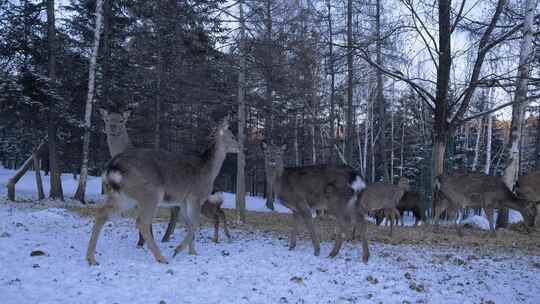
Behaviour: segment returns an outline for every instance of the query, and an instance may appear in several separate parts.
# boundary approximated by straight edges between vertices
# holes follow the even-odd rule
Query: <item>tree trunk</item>
[[[492,146],[492,127],[493,121],[492,116],[490,113],[487,118],[486,140],[486,156],[484,170],[484,174],[489,175],[490,173],[491,160]],[[492,88],[489,89],[488,98],[488,109],[491,109]]]
[[[440,0],[438,4],[439,24],[438,22],[439,34],[439,61],[437,71],[437,79],[435,104],[434,127],[433,156],[433,170],[432,179],[444,174],[444,158],[449,132],[449,124],[447,120],[448,115],[447,110],[449,85],[451,66],[451,35],[450,14],[451,6],[449,0]]]
[[[379,150],[379,156],[381,160],[383,168],[383,180],[387,183],[390,179],[388,169],[387,153],[388,149],[388,145],[386,135],[386,124],[385,126],[386,108],[384,94],[384,86],[382,73],[380,69],[376,69],[377,89],[378,113],[378,123],[379,127],[378,130],[380,139]],[[383,66],[382,57],[381,24],[381,0],[376,0],[376,14],[375,18],[376,36],[376,61],[379,66]]]
[[[245,187],[245,157],[244,153],[245,131],[246,120],[245,113],[245,102],[244,97],[245,91],[245,76],[246,70],[245,53],[245,24],[243,12],[243,3],[241,0],[239,3],[240,25],[241,23],[240,32],[240,47],[239,45],[240,54],[239,58],[240,62],[240,68],[238,76],[238,136],[239,150],[237,156],[237,172],[236,195],[236,219],[237,223],[245,223],[246,219],[245,210],[245,198],[246,194]],[[272,210],[274,205],[270,202]]]
[[[352,25],[352,11],[353,9],[352,0],[348,0],[347,3],[347,97],[346,120],[345,150],[345,157],[346,161],[350,164],[352,162],[353,142],[353,48]]]
[[[43,200],[45,197],[43,189],[43,185],[41,176],[40,167],[40,163],[38,155],[34,155],[33,160],[33,165],[35,173],[36,183],[38,194],[38,200]]]
[[[333,43],[333,27],[332,18],[331,1],[327,0],[328,15],[329,55],[329,67],[331,80],[330,95],[330,111],[329,115],[330,127],[330,145],[333,146],[337,144],[336,140],[335,119],[335,68],[334,64]],[[335,161],[335,153],[333,148],[331,148],[330,157],[330,162],[332,165]]]
[[[55,106],[52,100],[49,107],[47,126],[48,148],[50,175],[50,188],[49,197],[53,199],[59,199],[64,200],[63,191],[61,181],[61,173],[59,168],[57,151],[56,140],[57,127],[56,126],[56,114]],[[56,88],[56,36],[55,21],[54,0],[47,0],[47,30],[49,58],[48,59],[48,71],[50,80],[53,87]]]
[[[88,91],[85,110],[84,132],[83,141],[83,150],[81,170],[79,178],[79,183],[74,198],[84,203],[85,201],[85,194],[88,171],[89,151],[91,127],[91,118],[95,87],[96,62],[97,58],[100,40],[100,35],[102,24],[103,0],[97,0],[96,5],[96,22],[94,34],[94,38],[92,50],[90,56],[89,72],[88,87]]]
[[[535,162],[535,168],[536,170],[540,170],[540,107],[538,107],[538,111],[536,123],[537,124],[536,126],[535,145],[535,152],[534,156]]]
[[[522,28],[523,38],[521,42],[518,72],[517,86],[512,107],[512,118],[510,134],[510,140],[508,145],[509,149],[509,159],[504,174],[504,183],[512,190],[519,175],[520,167],[520,147],[525,110],[527,103],[527,90],[529,75],[529,68],[533,47],[532,39],[533,37],[533,23],[536,5],[537,0],[527,0],[525,6],[525,20]],[[500,210],[497,222],[497,227],[506,227],[508,223],[508,212],[505,207],[504,210]]]

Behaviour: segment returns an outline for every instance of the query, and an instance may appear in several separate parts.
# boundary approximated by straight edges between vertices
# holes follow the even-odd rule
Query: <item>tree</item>
[[[245,24],[243,8],[243,1],[238,2],[239,8],[240,35],[239,40],[239,60],[238,85],[238,138],[239,150],[237,154],[237,170],[236,193],[236,218],[238,223],[245,223],[246,220],[245,215],[245,158],[244,151],[246,118],[245,115],[245,102],[244,98],[245,94],[245,76],[246,72],[245,45]],[[267,206],[268,207],[273,210],[273,204],[268,197]]]
[[[55,104],[51,101],[49,105],[47,121],[48,150],[50,174],[50,190],[49,197],[53,199],[58,198],[62,200],[64,199],[61,181],[61,172],[59,168],[56,138],[57,137],[56,116]],[[47,26],[48,48],[49,55],[48,62],[48,70],[51,83],[54,87],[56,83],[56,32],[55,23],[54,0],[47,0]]]
[[[90,140],[91,118],[95,87],[96,64],[99,46],[103,15],[103,0],[97,0],[96,5],[96,23],[94,33],[94,40],[92,50],[90,56],[88,90],[85,111],[84,129],[82,162],[80,174],[79,183],[74,198],[82,202],[85,202],[85,196],[86,184],[88,173],[89,148]]]
[[[504,183],[511,189],[513,189],[520,172],[520,146],[522,134],[522,130],[525,113],[525,109],[528,103],[527,97],[530,60],[532,59],[533,43],[533,23],[538,0],[526,0],[524,10],[525,17],[522,29],[523,37],[521,41],[519,58],[517,86],[514,97],[514,102],[512,106],[512,117],[510,133],[510,140],[508,145],[509,149],[509,160],[504,172]],[[499,215],[497,219],[497,226],[502,227],[506,227],[508,223],[508,210],[505,208],[499,211]]]

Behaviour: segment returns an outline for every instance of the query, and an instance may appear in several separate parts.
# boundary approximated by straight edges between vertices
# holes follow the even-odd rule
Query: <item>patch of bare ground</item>
[[[453,225],[441,225],[438,232],[434,226],[429,224],[416,226],[394,226],[393,237],[389,236],[390,226],[379,226],[369,223],[368,228],[368,237],[369,241],[395,245],[422,245],[431,247],[450,248],[456,249],[461,248],[484,250],[501,250],[506,252],[517,250],[530,255],[540,255],[540,229],[526,227],[521,223],[513,224],[507,229],[498,229],[496,237],[491,236],[488,231],[472,228],[463,228],[464,237],[459,237]],[[235,216],[234,210],[225,209],[230,228],[252,231],[256,230],[271,234],[286,241],[292,226],[292,216],[288,214],[283,214],[272,212],[247,212],[247,224],[237,226],[234,220]],[[331,241],[333,238],[335,223],[334,219],[330,217],[319,217],[315,219],[316,226],[320,231],[321,240]],[[165,209],[160,209],[157,221],[164,223],[169,220],[169,211]],[[93,215],[93,209],[85,208],[70,208],[83,216],[89,216]],[[309,235],[304,226],[300,225],[299,237],[309,241]],[[202,226],[212,227],[212,223],[202,216]]]

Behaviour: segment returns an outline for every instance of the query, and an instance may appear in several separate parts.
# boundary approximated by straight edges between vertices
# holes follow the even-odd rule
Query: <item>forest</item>
[[[540,19],[539,0],[157,0],[0,0],[0,197],[0,243],[16,238],[13,223],[30,226],[33,218],[20,203],[38,204],[47,214],[36,222],[38,227],[65,219],[57,231],[85,223],[84,231],[78,230],[69,238],[82,265],[86,247],[76,242],[91,237],[85,259],[94,266],[97,237],[114,209],[122,210],[119,195],[125,195],[137,202],[136,233],[120,225],[130,242],[121,247],[137,264],[178,260],[160,255],[167,247],[153,239],[165,229],[151,223],[170,220],[162,241],[171,239],[179,216],[188,227],[184,240],[174,250],[174,256],[189,247],[189,254],[205,255],[220,259],[254,242],[257,249],[265,246],[248,231],[269,232],[288,238],[289,250],[295,248],[298,234],[304,256],[321,250],[358,264],[358,255],[345,243],[346,253],[337,254],[352,228],[361,236],[361,261],[378,264],[402,251],[415,263],[423,259],[411,246],[431,245],[447,241],[449,246],[428,251],[435,256],[461,248],[493,252],[487,267],[498,274],[497,253],[524,267],[522,273],[538,271],[540,191]],[[453,287],[441,293],[445,285],[432,286],[431,278],[406,279],[402,289],[382,288],[373,274],[368,277],[369,292],[355,285],[345,299],[329,282],[324,295],[296,290],[311,284],[308,277],[293,273],[283,289],[247,290],[214,299],[190,281],[194,294],[182,291],[170,298],[166,286],[149,293],[147,300],[110,290],[98,302],[238,302],[247,297],[247,302],[346,303],[368,302],[421,303],[494,302],[538,303],[539,283],[515,279],[514,291],[501,290],[492,299],[485,293],[463,294]],[[376,273],[377,267],[347,275],[348,266],[332,266],[332,259],[321,265],[295,269],[304,273],[330,267],[335,277],[365,281],[365,273]],[[109,254],[98,253],[98,260],[121,259],[111,245],[127,242],[115,239],[106,224],[102,233]],[[218,243],[220,223],[232,245],[208,254],[206,234]],[[0,280],[13,304],[21,301],[7,272],[0,271]],[[275,267],[285,273],[303,259],[299,257]],[[462,230],[456,223],[457,235],[449,224],[455,221],[483,229]],[[229,267],[214,259],[203,272]],[[51,243],[50,251],[57,250],[56,234],[40,236]],[[478,279],[477,274],[446,269],[451,277],[456,274]],[[138,236],[138,246],[149,250],[139,258],[132,246]],[[272,257],[267,252],[228,262]],[[484,238],[485,230],[497,228],[496,239]],[[220,292],[227,292],[219,278],[210,274]],[[182,267],[198,272],[192,260],[184,260]],[[250,280],[234,278],[233,283],[251,287]],[[171,200],[171,212],[157,209]],[[14,263],[9,256],[0,254],[0,262]],[[128,272],[127,264],[116,264],[117,271]],[[29,298],[38,301],[45,294],[37,291]],[[116,282],[110,269],[105,276],[121,285],[126,278]],[[491,285],[512,279],[496,276]],[[275,234],[258,236],[276,243]],[[30,274],[14,267],[20,279]],[[380,226],[381,222],[390,224],[390,235]],[[510,248],[519,248],[520,256],[512,256]],[[85,294],[79,302],[95,302]],[[183,269],[170,268],[172,277]],[[259,280],[276,283],[273,276]],[[90,290],[101,287],[85,282]],[[397,272],[404,268],[392,262]],[[382,258],[378,252],[392,252]]]

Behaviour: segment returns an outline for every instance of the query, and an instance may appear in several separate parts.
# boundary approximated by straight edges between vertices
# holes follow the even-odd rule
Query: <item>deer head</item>
[[[126,111],[121,114],[114,112],[109,113],[106,109],[100,109],[100,113],[105,125],[105,132],[113,136],[120,136],[125,130],[127,121],[130,115],[130,111]]]
[[[261,147],[264,153],[265,163],[266,168],[271,170],[284,167],[284,161],[283,156],[286,149],[286,145],[279,146],[271,144],[266,143],[266,141],[261,141]]]
[[[229,130],[229,126],[228,117],[227,117],[217,126],[214,137],[216,143],[220,143],[223,147],[226,153],[239,153],[239,145],[233,133]]]

